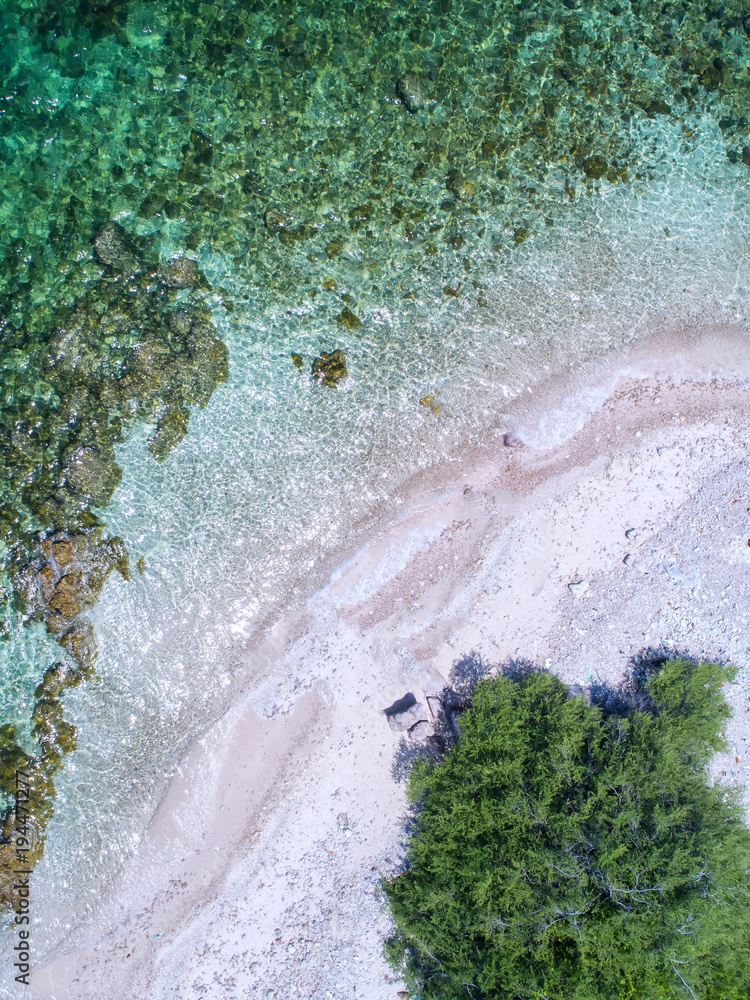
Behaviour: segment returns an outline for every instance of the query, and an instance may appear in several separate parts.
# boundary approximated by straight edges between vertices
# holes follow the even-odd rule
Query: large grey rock
[[[402,732],[410,730],[420,722],[427,722],[429,717],[429,713],[425,706],[421,703],[417,702],[410,708],[402,712],[388,715],[388,721],[391,729],[397,732]]]
[[[421,722],[430,723],[430,712],[422,703],[418,702],[412,693],[408,693],[384,711],[392,730],[396,732],[407,732]]]
[[[434,735],[435,731],[434,726],[428,722],[423,720],[418,722],[408,730],[408,737],[412,740],[424,740]]]

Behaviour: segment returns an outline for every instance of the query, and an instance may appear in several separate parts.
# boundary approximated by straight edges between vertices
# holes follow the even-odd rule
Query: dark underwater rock
[[[82,669],[92,665],[96,654],[92,631],[89,623],[82,617],[95,603],[110,572],[116,570],[128,579],[128,560],[123,541],[118,538],[103,539],[101,526],[82,532],[58,532],[42,540],[29,563],[18,572],[14,581],[16,591],[21,595],[27,612],[42,619],[61,644],[69,651]]]
[[[348,377],[348,372],[343,350],[337,349],[332,352],[322,352],[315,360],[313,364],[313,373],[321,384],[328,386],[335,386],[340,382]]]
[[[474,194],[474,187],[464,176],[458,169],[453,169],[447,174],[445,182],[448,190],[459,200],[470,200]]]
[[[410,113],[414,114],[429,103],[428,94],[424,82],[420,76],[413,72],[408,72],[399,77],[396,84],[396,94]]]
[[[134,273],[139,268],[139,262],[136,256],[128,248],[122,228],[115,222],[107,222],[99,231],[93,240],[93,248],[96,256],[100,263],[126,273]]]
[[[168,321],[170,331],[181,338],[187,337],[190,331],[192,323],[192,317],[189,310],[181,310],[170,314]]]
[[[592,179],[600,179],[607,171],[608,165],[606,159],[602,156],[597,154],[587,158],[583,162],[583,169],[586,176]]]
[[[342,325],[351,330],[358,329],[361,325],[361,320],[346,306],[336,318],[337,322]]]
[[[160,262],[156,275],[169,287],[180,288],[189,288],[198,280],[199,270],[196,261],[190,258],[180,257],[172,260]]]
[[[294,216],[287,211],[277,206],[269,206],[264,213],[264,222],[267,229],[270,233],[279,234],[292,228],[296,221]]]
[[[177,403],[168,406],[158,421],[156,433],[149,439],[149,449],[157,460],[163,461],[174,447],[181,442],[187,433],[190,411],[185,405]]]
[[[81,497],[85,505],[91,504],[98,507],[106,506],[120,481],[123,474],[115,462],[114,451],[110,447],[105,453],[93,445],[84,445],[76,449],[69,455],[63,471],[66,485],[71,492]]]

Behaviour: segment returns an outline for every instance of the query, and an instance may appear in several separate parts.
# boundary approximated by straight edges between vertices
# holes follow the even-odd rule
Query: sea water
[[[601,398],[576,372],[665,328],[694,330],[714,322],[746,325],[750,267],[750,141],[741,111],[750,72],[750,28],[739,6],[687,13],[675,3],[658,23],[637,3],[440,3],[429,4],[183,4],[62,5],[64,9],[3,5],[8,101],[3,127],[3,308],[14,330],[42,342],[58,314],[107,277],[90,251],[95,227],[114,218],[156,259],[187,251],[206,277],[204,301],[229,352],[229,376],[204,409],[192,412],[187,437],[159,464],[146,448],[154,426],[133,421],[116,450],[123,479],[100,519],[127,543],[133,578],[110,577],[92,614],[98,651],[97,676],[65,696],[65,714],[78,728],[78,744],[57,780],[56,808],[33,884],[38,959],[55,954],[85,921],[138,842],[170,777],[190,741],[263,671],[246,650],[264,624],[328,581],[330,566],[349,557],[354,529],[398,510],[399,490],[418,472],[473,447],[496,445],[513,425],[513,405],[564,372],[572,376],[568,403],[525,431],[537,444],[551,445],[573,432]],[[39,623],[31,624],[7,601],[1,694],[3,715],[29,739],[34,686],[61,652]],[[318,384],[311,367],[321,350],[344,352],[349,376],[334,388]],[[406,72],[417,73],[424,88],[424,105],[412,115],[397,96],[396,81]],[[290,220],[280,235],[265,220],[269,206]]]

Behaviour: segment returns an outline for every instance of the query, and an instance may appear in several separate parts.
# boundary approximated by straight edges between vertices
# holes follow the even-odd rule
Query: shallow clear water
[[[471,444],[496,440],[512,402],[560,372],[573,371],[670,323],[745,317],[750,276],[750,197],[747,126],[740,113],[750,85],[750,40],[741,7],[685,13],[677,3],[654,25],[636,4],[455,4],[441,0],[429,5],[219,5],[111,4],[107,18],[85,4],[31,14],[22,3],[3,6],[4,61],[12,91],[0,128],[8,165],[0,180],[4,265],[0,295],[6,321],[5,387],[39,379],[28,364],[84,292],[91,297],[108,276],[91,252],[92,236],[103,223],[116,218],[150,263],[185,250],[197,261],[207,285],[173,295],[173,303],[203,301],[229,351],[229,378],[190,419],[188,435],[161,464],[145,447],[154,423],[131,422],[115,451],[124,477],[100,519],[126,542],[134,572],[130,582],[111,575],[94,611],[98,677],[65,695],[65,715],[78,726],[78,746],[58,778],[56,810],[33,888],[48,950],[85,916],[138,839],[176,763],[193,736],[223,709],[247,671],[241,645],[263,619],[315,585],[317,568],[346,546],[353,527],[385,511],[410,474]],[[9,610],[0,693],[3,715],[28,739],[34,689],[47,664],[65,656],[44,631]],[[350,377],[333,389],[317,383],[310,368],[318,353],[343,349]],[[427,103],[412,116],[396,96],[396,79],[408,69],[421,74]],[[269,207],[290,217],[279,234],[263,220]],[[347,327],[345,308],[360,321]]]

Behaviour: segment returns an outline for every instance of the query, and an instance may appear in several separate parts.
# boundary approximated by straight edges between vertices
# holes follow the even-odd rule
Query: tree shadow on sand
[[[502,675],[518,682],[532,674],[551,672],[524,657],[510,657],[505,662],[493,664],[473,649],[454,663],[440,697],[440,710],[434,721],[435,734],[423,741],[416,741],[406,736],[401,737],[395,750],[391,767],[391,776],[398,784],[406,781],[417,759],[439,764],[460,738],[460,714],[471,706],[471,701],[477,685],[487,678]],[[618,686],[597,681],[588,686],[568,685],[570,697],[581,696],[608,715],[627,716],[635,710],[655,714],[656,707],[648,691],[649,680],[670,660],[676,659],[697,662],[696,658],[684,649],[662,647],[658,648],[649,647],[631,657],[627,665],[623,681]]]

